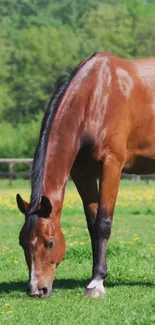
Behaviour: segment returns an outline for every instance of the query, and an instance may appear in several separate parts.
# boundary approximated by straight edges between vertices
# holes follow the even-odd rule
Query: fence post
[[[132,175],[131,180],[134,181],[140,181],[141,180],[141,176],[139,175]]]
[[[9,184],[12,185],[13,177],[14,170],[14,166],[12,162],[10,162],[9,165]]]

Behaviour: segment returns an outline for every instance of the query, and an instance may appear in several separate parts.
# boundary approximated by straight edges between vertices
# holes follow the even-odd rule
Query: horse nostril
[[[44,295],[46,295],[48,291],[49,290],[45,287],[44,287],[41,289]]]
[[[47,295],[48,291],[49,290],[45,287],[41,288],[39,288],[38,291],[38,295],[41,299],[41,297],[45,297]]]

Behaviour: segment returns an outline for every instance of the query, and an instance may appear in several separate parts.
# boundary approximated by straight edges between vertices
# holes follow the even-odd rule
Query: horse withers
[[[106,257],[106,247],[110,235],[114,209],[120,181],[121,172],[140,174],[155,173],[155,59],[127,60],[105,53],[97,53],[81,62],[69,76],[58,84],[47,108],[42,124],[39,141],[34,158],[32,172],[32,191],[29,205],[17,194],[17,203],[19,208],[25,215],[25,222],[19,236],[20,243],[24,250],[25,256],[29,271],[29,291],[31,296],[49,297],[52,291],[52,286],[57,265],[63,260],[65,253],[65,241],[60,224],[60,219],[66,183],[70,173],[82,200],[91,239],[93,260],[92,278],[85,291],[85,295],[91,297],[102,297],[105,293],[103,282],[107,274]],[[99,177],[99,190],[96,184]]]

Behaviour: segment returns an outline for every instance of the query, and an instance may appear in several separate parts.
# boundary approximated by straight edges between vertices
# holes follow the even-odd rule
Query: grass
[[[28,274],[22,250],[18,244],[18,234],[23,223],[23,217],[16,208],[15,195],[18,191],[27,200],[30,192],[29,183],[25,181],[15,181],[10,188],[7,181],[0,181],[0,225],[1,229],[0,246],[0,324],[39,325],[37,324],[52,325],[149,325],[155,324],[155,201],[155,183],[151,180],[148,185],[143,181],[134,183],[123,179],[121,185],[116,208],[112,234],[109,242],[107,258],[109,273],[105,283],[106,289],[106,295],[104,299],[90,299],[82,296],[91,274],[91,255],[90,242],[80,199],[72,183],[68,183],[65,199],[62,218],[62,226],[67,242],[67,251],[65,261],[58,267],[54,286],[53,295],[50,299],[44,300],[29,298],[26,293],[27,284],[26,283]]]

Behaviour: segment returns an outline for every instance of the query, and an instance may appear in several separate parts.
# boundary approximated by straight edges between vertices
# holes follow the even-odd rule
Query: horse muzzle
[[[28,293],[30,297],[43,298],[49,298],[51,295],[52,291],[52,287],[50,288],[43,286],[45,287],[39,288],[34,288],[30,285],[29,284]]]

